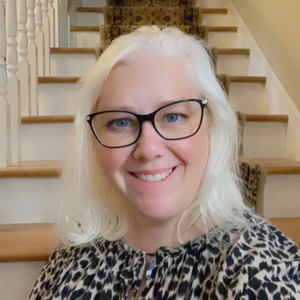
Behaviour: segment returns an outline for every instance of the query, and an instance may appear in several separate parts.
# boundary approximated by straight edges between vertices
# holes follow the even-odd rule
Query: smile
[[[166,171],[161,173],[151,174],[134,174],[135,177],[143,181],[148,182],[158,182],[165,179],[172,173],[174,169],[170,169]]]

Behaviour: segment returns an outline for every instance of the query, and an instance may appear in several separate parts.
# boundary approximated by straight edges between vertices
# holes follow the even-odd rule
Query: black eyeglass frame
[[[90,114],[86,116],[86,120],[90,126],[94,136],[101,145],[108,148],[120,148],[129,146],[135,144],[141,136],[143,122],[150,121],[153,127],[159,136],[166,140],[179,140],[188,138],[196,134],[199,130],[201,126],[203,119],[204,113],[204,109],[208,102],[208,100],[199,98],[197,99],[190,99],[180,100],[173,102],[167,104],[161,107],[149,114],[136,114],[136,113],[123,110],[112,110],[102,111]],[[166,107],[179,103],[188,102],[192,102],[190,101],[198,102],[202,109],[201,112],[201,117],[198,128],[196,129],[194,133],[184,137],[180,138],[166,138],[160,133],[156,127],[155,122],[155,117],[158,112]],[[93,118],[98,115],[103,114],[108,112],[114,112],[127,113],[132,115],[136,117],[139,123],[139,131],[137,136],[135,140],[129,144],[118,146],[109,146],[103,143],[98,136],[93,126]]]

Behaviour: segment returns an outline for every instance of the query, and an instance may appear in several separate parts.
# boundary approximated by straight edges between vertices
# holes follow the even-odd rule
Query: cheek
[[[190,165],[194,177],[198,179],[200,175],[201,182],[205,170],[208,159],[209,153],[209,140],[207,131],[205,125],[196,135],[192,137],[189,144],[186,149],[187,149],[187,151],[186,156]]]
[[[102,174],[106,177],[112,177],[114,173],[115,173],[120,169],[124,162],[124,154],[123,156],[120,150],[121,149],[114,149],[106,148],[98,144],[94,144],[95,151],[98,164]]]

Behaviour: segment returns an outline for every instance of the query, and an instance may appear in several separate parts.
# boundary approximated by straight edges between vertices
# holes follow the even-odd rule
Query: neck
[[[182,237],[182,242],[180,242],[177,236],[177,226],[178,220],[170,220],[162,222],[155,220],[149,220],[144,217],[140,218],[136,217],[131,217],[129,225],[128,230],[124,238],[124,241],[127,245],[136,250],[142,250],[147,253],[156,253],[160,247],[177,247],[183,244],[200,236],[201,234],[200,230],[194,227],[192,228],[187,228],[186,232],[190,233]]]

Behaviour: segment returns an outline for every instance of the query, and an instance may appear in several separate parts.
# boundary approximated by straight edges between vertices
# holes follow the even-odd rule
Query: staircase
[[[40,111],[39,116],[21,116],[21,127],[22,162],[0,169],[0,190],[1,196],[0,225],[0,266],[1,297],[6,300],[27,299],[31,288],[45,261],[57,243],[52,224],[59,204],[58,195],[61,161],[64,156],[68,142],[68,137],[78,104],[76,83],[79,77],[87,72],[96,61],[99,54],[100,40],[99,24],[103,24],[104,20],[102,11],[106,1],[92,0],[74,0],[70,12],[70,48],[51,48],[51,76],[38,78],[39,107]],[[230,75],[229,99],[235,110],[245,113],[245,124],[243,142],[244,156],[254,159],[266,166],[268,172],[264,192],[263,215],[277,226],[300,245],[300,152],[296,140],[299,115],[290,109],[289,99],[231,2],[227,0],[198,0],[196,5],[202,7],[202,24],[208,25],[208,46],[218,48],[217,65],[217,73]],[[278,99],[284,102],[284,109]]]

